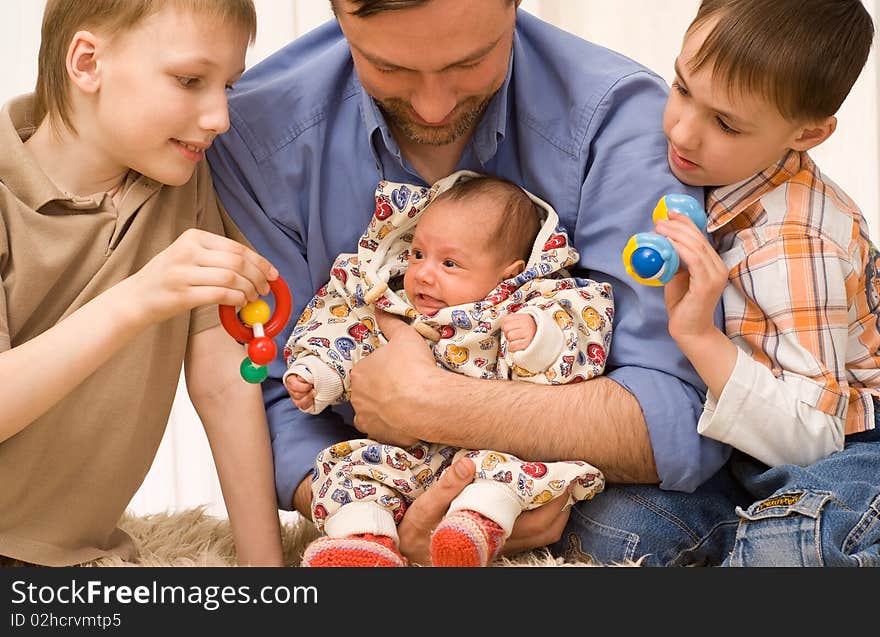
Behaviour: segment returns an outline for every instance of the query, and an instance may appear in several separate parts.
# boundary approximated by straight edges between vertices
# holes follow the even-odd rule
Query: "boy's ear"
[[[79,31],[73,37],[67,53],[66,61],[67,73],[74,85],[84,92],[89,93],[96,93],[100,85],[99,63],[97,54],[98,40],[94,34],[88,31]]]
[[[525,269],[525,260],[519,259],[510,264],[506,269],[502,272],[503,280],[510,278],[519,274]]]
[[[820,144],[829,138],[836,129],[837,120],[835,116],[830,116],[822,120],[806,125],[799,129],[796,137],[791,146],[792,149],[798,151],[806,151]]]

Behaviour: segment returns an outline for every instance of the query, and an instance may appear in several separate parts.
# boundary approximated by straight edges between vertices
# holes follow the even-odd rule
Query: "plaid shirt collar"
[[[815,165],[807,153],[791,150],[776,164],[750,178],[732,185],[716,188],[710,192],[707,202],[708,218],[707,231],[713,232],[724,226],[741,214],[749,215],[746,225],[754,225],[757,216],[761,214],[761,207],[753,205],[766,194],[802,171],[815,172]]]

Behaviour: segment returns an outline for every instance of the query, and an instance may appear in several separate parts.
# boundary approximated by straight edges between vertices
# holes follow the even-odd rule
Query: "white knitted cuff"
[[[282,377],[283,384],[289,375],[296,374],[300,376],[305,380],[313,383],[315,395],[313,406],[306,412],[312,414],[318,414],[328,406],[337,403],[343,394],[343,383],[337,372],[315,355],[308,355],[299,359],[289,367]]]
[[[534,318],[537,328],[535,336],[527,348],[513,354],[513,360],[516,365],[531,372],[539,373],[548,369],[558,358],[564,346],[564,339],[563,332],[550,313],[531,306],[523,307],[519,312],[526,313]]]
[[[354,534],[368,533],[391,537],[396,545],[400,543],[395,522],[391,512],[374,501],[364,501],[362,502],[351,502],[342,506],[325,520],[324,533],[331,537],[343,537]]]
[[[478,480],[464,488],[462,492],[451,502],[448,513],[460,510],[470,510],[475,511],[495,522],[503,529],[505,539],[511,534],[514,523],[516,519],[522,511],[522,505],[519,499],[511,490],[511,486],[492,480]]]

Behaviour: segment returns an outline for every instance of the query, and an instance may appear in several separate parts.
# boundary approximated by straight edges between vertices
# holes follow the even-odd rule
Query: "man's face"
[[[89,124],[92,140],[116,166],[130,167],[164,184],[180,185],[188,181],[215,137],[228,129],[227,89],[244,71],[248,34],[241,28],[200,13],[195,14],[169,7],[143,20],[129,32],[110,38],[101,55],[101,87],[95,103],[94,120]]]
[[[416,143],[435,145],[449,144],[467,134],[479,118],[492,95],[500,88],[506,77],[512,45],[515,19],[515,3],[505,0],[432,0],[421,6],[400,10],[387,11],[364,18],[349,15],[358,6],[349,0],[339,0],[336,4],[339,23],[349,43],[358,77],[367,92],[376,100],[395,132]]]

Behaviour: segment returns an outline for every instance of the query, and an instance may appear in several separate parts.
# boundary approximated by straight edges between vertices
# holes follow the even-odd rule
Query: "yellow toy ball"
[[[264,301],[258,300],[247,304],[240,310],[239,314],[242,320],[247,326],[252,327],[257,323],[265,324],[269,320],[271,312],[269,305]]]

